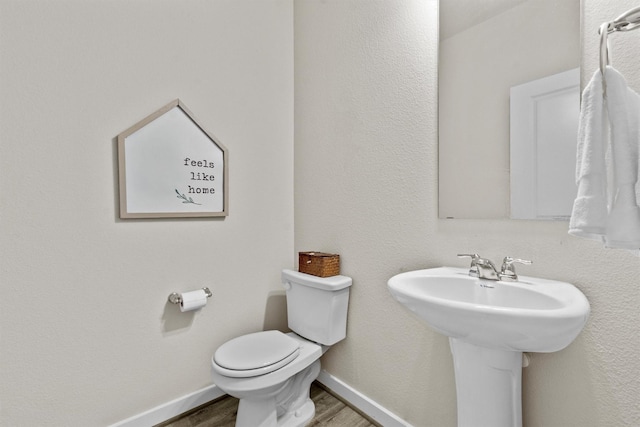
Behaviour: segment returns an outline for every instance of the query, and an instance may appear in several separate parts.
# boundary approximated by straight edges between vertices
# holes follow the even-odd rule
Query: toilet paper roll
[[[207,302],[207,295],[204,289],[196,290],[195,291],[187,292],[181,294],[181,299],[180,308],[181,312],[192,311],[201,308],[205,306]]]

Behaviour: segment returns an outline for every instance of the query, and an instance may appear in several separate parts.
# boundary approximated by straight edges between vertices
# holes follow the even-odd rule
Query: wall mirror
[[[439,218],[461,218],[568,219],[575,194],[574,174],[577,119],[579,113],[580,17],[580,0],[440,0],[439,81]]]

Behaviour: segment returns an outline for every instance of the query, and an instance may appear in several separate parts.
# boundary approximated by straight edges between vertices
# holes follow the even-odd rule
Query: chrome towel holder
[[[627,11],[610,22],[605,22],[600,25],[598,32],[600,36],[600,56],[599,60],[600,72],[604,78],[605,75],[606,66],[610,64],[608,34],[615,32],[624,32],[634,30],[640,28],[640,6]],[[606,82],[603,80],[603,92],[606,96]]]

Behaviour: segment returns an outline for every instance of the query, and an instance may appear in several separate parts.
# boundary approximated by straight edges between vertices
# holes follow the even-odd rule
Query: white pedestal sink
[[[458,427],[522,427],[521,404],[521,386],[522,352],[553,352],[563,349],[575,339],[586,323],[590,310],[586,297],[575,287],[568,283],[522,276],[515,282],[492,281],[470,277],[465,269],[443,267],[399,273],[388,281],[388,288],[395,299],[415,313],[436,331],[449,337],[454,363],[456,382]]]

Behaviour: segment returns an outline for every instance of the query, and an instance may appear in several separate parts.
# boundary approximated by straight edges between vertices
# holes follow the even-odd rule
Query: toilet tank
[[[290,329],[306,339],[325,345],[331,345],[345,338],[346,332],[349,289],[353,280],[349,277],[340,275],[328,277],[319,277],[290,270],[282,270],[282,282],[286,290],[287,302],[288,324]]]

